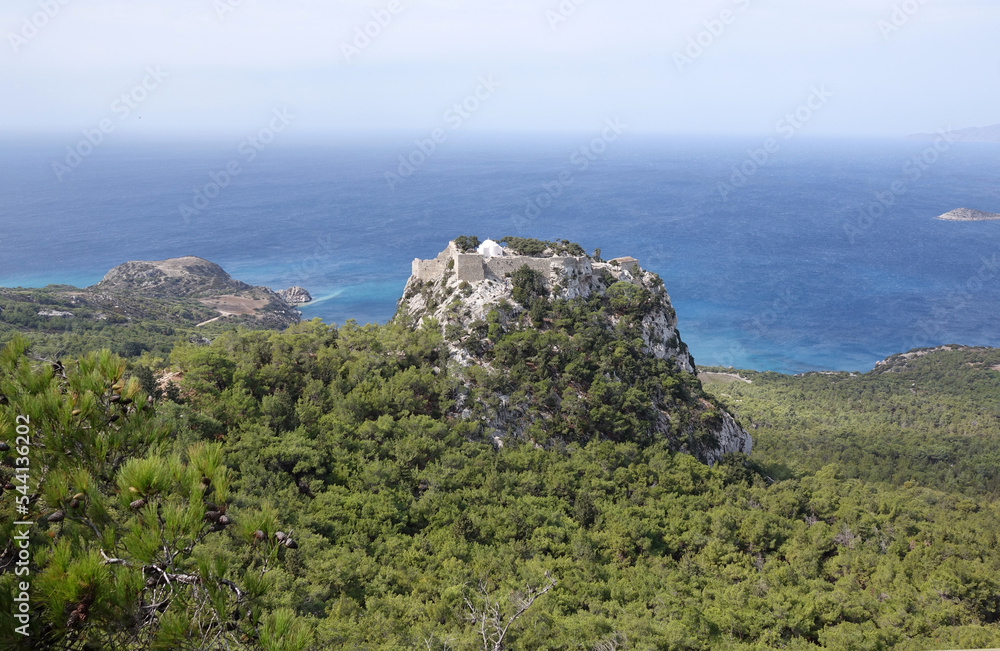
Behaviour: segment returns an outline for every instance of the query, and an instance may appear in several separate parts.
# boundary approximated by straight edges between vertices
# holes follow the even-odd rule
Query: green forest
[[[0,613],[25,613],[30,635],[21,635],[18,618],[0,618],[0,639],[15,649],[246,649],[633,650],[758,649],[926,650],[1000,647],[1000,350],[957,347],[892,358],[869,373],[788,375],[704,368],[700,379],[641,357],[628,317],[653,298],[618,289],[601,302],[537,304],[523,328],[503,328],[500,316],[482,323],[488,356],[502,372],[460,371],[448,362],[448,342],[434,326],[301,323],[281,332],[222,326],[202,338],[129,330],[138,347],[122,352],[103,330],[88,344],[87,333],[55,333],[55,339],[7,328],[0,358],[0,569]],[[697,448],[699,427],[727,408],[755,438],[753,455],[732,454],[710,467],[678,449],[678,440],[650,435],[649,413],[670,403],[684,445]],[[500,442],[485,433],[479,408],[498,388],[527,402],[534,427]],[[586,311],[612,310],[623,318],[613,332],[591,327]],[[583,397],[570,406],[548,405],[544,396],[573,388]],[[532,278],[518,280],[527,304],[535,304]]]

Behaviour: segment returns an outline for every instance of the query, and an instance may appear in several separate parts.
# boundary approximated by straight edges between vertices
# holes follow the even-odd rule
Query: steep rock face
[[[643,269],[634,258],[619,258],[603,263],[586,256],[560,255],[547,251],[537,255],[516,255],[507,250],[497,257],[464,252],[452,241],[434,260],[415,260],[395,320],[424,328],[434,320],[443,333],[458,372],[471,377],[473,368],[502,377],[518,359],[494,360],[498,343],[505,336],[525,331],[558,332],[559,316],[548,312],[556,305],[597,310],[590,319],[623,346],[636,345],[647,358],[666,361],[681,398],[657,394],[652,397],[652,414],[644,422],[650,436],[668,438],[673,448],[690,453],[707,463],[714,463],[730,452],[750,453],[752,437],[725,411],[701,397],[694,361],[679,335],[676,315],[660,277]],[[574,425],[560,426],[578,412],[589,427],[600,432],[602,425],[592,418],[595,386],[572,380],[562,385],[556,376],[550,396],[508,395],[503,388],[486,397],[459,398],[458,416],[482,421],[484,433],[500,445],[507,436],[533,438],[539,430],[573,430]],[[537,295],[518,293],[518,282],[524,283],[524,266],[542,285]],[[603,372],[608,382],[625,382],[614,369]],[[571,372],[554,361],[553,376]],[[577,357],[590,357],[589,350],[580,350]],[[561,340],[570,348],[575,336]],[[542,297],[544,307],[533,303]],[[479,382],[467,381],[467,389]],[[558,355],[559,343],[552,346]]]

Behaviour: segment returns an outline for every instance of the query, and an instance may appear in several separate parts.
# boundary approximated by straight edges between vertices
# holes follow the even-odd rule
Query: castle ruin
[[[525,265],[539,273],[549,288],[558,283],[561,279],[586,278],[593,275],[595,265],[604,267],[605,263],[593,263],[589,257],[562,256],[540,257],[517,255],[504,250],[499,256],[485,256],[479,253],[462,253],[453,240],[436,258],[428,260],[414,259],[412,265],[412,275],[415,279],[426,282],[437,280],[443,277],[447,269],[453,269],[458,280],[475,283],[491,279],[502,280]]]

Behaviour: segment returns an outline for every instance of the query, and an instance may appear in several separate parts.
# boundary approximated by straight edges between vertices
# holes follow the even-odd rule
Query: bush
[[[523,306],[530,306],[536,299],[547,295],[547,291],[541,273],[532,269],[526,265],[522,265],[519,269],[515,271],[512,277],[513,288],[512,293],[514,299]]]

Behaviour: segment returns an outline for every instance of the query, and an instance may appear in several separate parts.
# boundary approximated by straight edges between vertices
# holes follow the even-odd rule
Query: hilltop
[[[679,334],[676,315],[662,280],[630,256],[604,261],[586,255],[581,247],[567,241],[549,242],[519,238],[503,238],[508,247],[470,237],[453,240],[432,260],[415,259],[395,320],[417,327],[436,327],[445,336],[450,358],[467,377],[464,385],[470,396],[458,403],[463,416],[479,420],[498,442],[508,436],[566,440],[603,436],[669,440],[671,446],[713,464],[731,452],[750,453],[753,440],[737,422],[702,392],[694,361]],[[517,390],[524,382],[531,382],[533,390]]]

